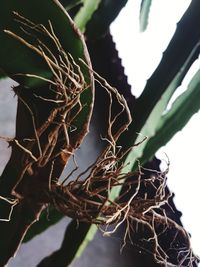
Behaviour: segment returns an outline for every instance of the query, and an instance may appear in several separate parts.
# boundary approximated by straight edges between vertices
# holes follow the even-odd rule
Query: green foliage
[[[150,9],[152,2],[152,0],[142,0],[140,8],[140,31],[142,32],[146,30],[148,23]]]
[[[13,11],[17,12],[35,23],[42,24],[48,28],[48,20],[50,20],[56,35],[59,39],[65,51],[67,51],[73,56],[76,61],[79,58],[85,58],[84,53],[84,47],[82,44],[83,40],[80,39],[80,35],[76,31],[71,20],[65,10],[60,6],[58,1],[51,1],[47,0],[41,1],[38,0],[34,1],[28,1],[6,0],[2,2],[2,6],[0,12],[1,23],[0,26],[0,42],[4,44],[0,49],[0,68],[3,69],[6,74],[21,84],[28,86],[37,86],[43,84],[41,79],[30,78],[21,75],[17,75],[18,73],[23,74],[30,73],[36,75],[42,76],[46,78],[50,78],[52,74],[44,60],[33,50],[24,45],[18,40],[8,35],[4,30],[8,30],[13,32],[23,38],[27,39],[27,35],[19,27],[18,23],[16,23]],[[34,38],[28,39],[34,46]],[[50,42],[44,38],[42,42],[47,43]],[[18,55],[16,58],[16,50]]]
[[[143,163],[150,159],[156,152],[159,148],[163,146],[179,131],[184,127],[189,120],[195,113],[199,111],[200,107],[200,71],[197,72],[192,79],[188,86],[187,90],[178,97],[174,102],[170,110],[163,114],[161,117],[154,136],[148,141],[145,148],[143,152],[143,156],[141,157],[140,162]]]
[[[88,22],[91,18],[93,14],[97,9],[101,1],[99,0],[89,1],[91,0],[84,0],[83,2],[83,6],[82,6],[77,14],[74,19],[75,22],[79,29],[83,32],[85,31],[86,26]]]
[[[132,158],[131,163],[133,169],[137,169],[137,160],[139,160],[140,164],[144,164],[147,161],[151,159],[159,148],[166,144],[166,143],[162,137],[163,143],[159,143],[156,150],[148,150],[148,155],[145,156],[146,146],[149,146],[150,139],[153,137],[157,140],[159,129],[163,127],[159,125],[163,122],[163,114],[167,115],[168,111],[166,110],[169,103],[174,93],[181,84],[190,67],[193,63],[196,58],[199,46],[198,44],[193,50],[184,64],[173,80],[171,82],[162,95],[154,107],[148,118],[145,123],[140,132],[141,134],[136,138],[136,142],[140,142],[140,141],[145,135],[148,139],[138,146],[130,153],[128,161]],[[165,132],[165,138],[169,141],[173,137],[172,132],[172,128],[169,132]],[[175,128],[174,135],[178,130],[179,126],[178,125],[182,122],[178,120]],[[191,117],[195,113],[191,112],[190,115]],[[198,91],[198,87],[194,90]]]
[[[132,114],[134,114],[134,121],[129,128],[130,128],[130,134],[127,136],[131,139],[129,145],[134,144],[137,138],[137,133],[141,133],[142,129],[145,125],[150,115],[153,111],[155,107],[160,101],[167,90],[170,90],[170,84],[175,85],[174,91],[180,84],[188,69],[198,56],[199,50],[199,43],[200,29],[196,26],[200,22],[199,11],[200,3],[193,0],[188,9],[185,13],[180,21],[177,25],[177,29],[168,46],[164,53],[160,63],[148,81],[141,95],[137,100],[136,103],[132,109]],[[187,47],[182,45],[187,42]],[[185,69],[183,72],[182,68]],[[157,122],[155,120],[155,125]]]
[[[87,36],[91,39],[94,39],[99,38],[104,35],[109,28],[110,25],[118,15],[123,7],[125,6],[128,0],[117,0],[119,1],[111,0],[93,0],[95,1],[87,0],[83,0],[81,1],[73,1],[75,6],[76,2],[81,2],[82,5],[78,10],[75,15],[74,20],[76,24],[82,32],[85,32],[86,36]],[[62,2],[66,7],[67,1],[63,0]],[[67,10],[69,9],[68,7]]]

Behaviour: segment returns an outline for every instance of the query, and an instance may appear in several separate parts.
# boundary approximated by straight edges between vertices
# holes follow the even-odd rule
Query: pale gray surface
[[[14,137],[15,133],[15,121],[16,113],[17,99],[18,98],[14,97],[14,93],[11,87],[15,84],[14,81],[6,79],[3,80],[0,80],[0,136],[7,137]],[[1,139],[0,140],[0,173],[2,173],[2,171],[5,165],[9,158],[10,152],[10,148],[8,148],[8,144],[5,140]]]
[[[133,265],[133,250],[124,250],[120,256],[120,250],[121,240],[113,237],[103,237],[102,233],[98,232],[94,239],[88,246],[85,250],[82,256],[75,261],[72,267],[115,267],[141,267],[135,260]],[[9,262],[9,267],[36,267],[37,263],[52,252],[56,250],[60,245],[62,240],[62,236],[69,219],[65,218],[61,222],[54,226],[50,228],[40,236],[36,236],[32,241],[21,246],[16,257]]]
[[[39,262],[46,256],[57,249],[58,249],[62,241],[63,233],[70,219],[66,218],[62,219],[59,223],[51,227],[46,231],[42,234],[37,236],[32,240],[28,243],[22,244],[15,258],[11,260],[8,266],[9,267],[35,267],[37,264]]]

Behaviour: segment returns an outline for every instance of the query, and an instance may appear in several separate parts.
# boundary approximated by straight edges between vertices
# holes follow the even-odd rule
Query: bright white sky
[[[129,0],[127,5],[113,24],[111,29],[115,39],[119,53],[125,67],[125,71],[128,76],[129,83],[133,85],[133,94],[137,96],[141,93],[147,80],[160,61],[162,54],[175,30],[176,24],[179,20],[191,1],[189,0],[153,0],[150,14],[148,30],[144,33],[139,33],[139,10],[141,0]],[[195,252],[200,256],[200,231],[198,215],[200,198],[200,194],[199,190],[200,186],[199,175],[199,157],[200,143],[199,139],[200,133],[200,111],[189,122],[183,131],[179,132],[166,146],[160,149],[157,155],[160,159],[166,159],[165,152],[170,160],[170,169],[168,177],[168,184],[170,188],[175,194],[175,203],[177,208],[183,212],[182,221],[185,227],[192,235],[192,246]],[[185,89],[189,80],[199,67],[198,61],[187,76],[180,91]]]

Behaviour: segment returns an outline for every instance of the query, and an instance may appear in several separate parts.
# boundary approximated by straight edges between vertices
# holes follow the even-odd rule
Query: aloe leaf
[[[173,103],[171,109],[167,113],[162,116],[156,132],[154,136],[149,140],[143,152],[143,155],[140,160],[143,164],[152,157],[160,147],[164,146],[177,132],[181,130],[195,113],[199,111],[200,107],[200,70],[194,76],[190,82],[186,91],[179,96]]]
[[[83,33],[86,29],[86,35],[91,38],[98,37],[98,35],[101,35],[107,31],[111,23],[117,16],[126,3],[128,1],[126,0],[120,0],[116,2],[117,1],[111,0],[92,0],[94,1],[88,0],[83,0],[83,5],[78,12],[75,17],[74,20],[76,24]],[[91,29],[90,27],[91,24]]]
[[[150,9],[152,2],[152,0],[142,0],[140,8],[140,31],[143,32],[146,30],[148,23]]]
[[[181,84],[183,80],[189,69],[193,63],[199,51],[199,45],[197,45],[193,50],[191,54],[182,67],[176,76],[172,81],[163,94],[160,99],[156,104],[153,109],[145,123],[142,129],[136,140],[136,143],[140,142],[146,135],[147,139],[147,140],[143,142],[138,146],[137,146],[131,151],[126,160],[127,164],[130,160],[132,166],[134,166],[133,169],[137,168],[137,160],[139,160],[142,156],[149,142],[149,139],[156,134],[157,130],[162,119],[162,116],[167,107],[168,104],[171,98],[176,90]],[[144,161],[140,161],[141,165]],[[151,158],[153,155],[152,153]],[[137,104],[137,99],[136,102]]]
[[[16,76],[15,73],[29,73],[49,78],[51,75],[47,65],[43,59],[33,51],[15,39],[9,36],[4,30],[9,30],[22,37],[22,38],[26,36],[26,34],[22,32],[13,17],[12,11],[14,11],[34,22],[40,23],[48,28],[48,20],[50,20],[54,28],[55,34],[59,39],[65,51],[69,51],[76,61],[80,57],[85,59],[84,52],[83,40],[81,40],[80,36],[74,28],[71,20],[58,1],[54,0],[54,1],[45,0],[41,2],[37,0],[36,1],[2,0],[2,7],[0,11],[0,42],[4,44],[0,48],[0,68],[9,76],[18,82],[26,86],[39,86],[43,82],[40,79],[26,78],[22,76]],[[15,55],[17,50],[17,56]]]
[[[178,24],[176,31],[163,55],[160,63],[148,81],[141,96],[137,100],[135,104],[131,110],[134,118],[133,123],[129,126],[129,130],[127,133],[126,138],[129,142],[124,142],[123,145],[129,146],[135,143],[137,138],[137,133],[141,132],[150,115],[157,104],[178,74],[181,70],[182,67],[191,55],[195,49],[197,50],[193,58],[193,62],[198,56],[200,32],[200,28],[195,26],[200,23],[200,1],[193,0],[185,13]]]
[[[80,9],[76,16],[75,16],[74,20],[78,28],[83,32],[85,31],[86,26],[88,22],[91,18],[93,14],[98,7],[101,1],[102,0],[92,0],[94,1],[88,0],[83,0],[83,5]]]
[[[87,38],[92,39],[97,38],[105,34],[108,30],[110,25],[118,15],[121,10],[126,4],[128,0],[117,0],[119,1],[111,0],[92,0],[94,1],[88,0],[74,0],[69,1],[65,0],[62,0],[61,3],[65,6],[66,10],[70,10],[70,9],[78,4],[82,3],[82,5],[76,14],[74,18],[74,20],[76,24],[82,32],[86,32]]]
[[[178,44],[178,39],[180,29],[177,28],[177,30],[173,38],[164,54],[160,64],[152,76],[148,81],[146,86],[140,98],[136,100],[136,103],[132,113],[135,119],[129,130],[129,136],[131,133],[133,134],[135,141],[131,144],[140,142],[145,136],[150,137],[154,135],[161,121],[163,112],[164,112],[171,97],[177,88],[181,83],[187,72],[192,64],[199,55],[199,42],[197,38],[195,43],[190,53],[183,63],[183,65],[180,64],[179,70],[175,77],[169,84],[165,89],[163,84],[169,77],[166,72],[166,76],[162,78],[165,80],[159,80],[158,77],[170,62],[170,58],[173,54],[173,50],[175,49]],[[140,160],[142,164],[149,159],[148,156],[145,156],[145,160],[139,158],[143,155],[143,150],[147,151],[145,147],[148,147],[149,156],[153,157],[155,150],[151,153],[149,149],[153,147],[148,146],[150,141],[144,141],[143,143],[135,147],[128,155],[125,161],[125,166],[122,172],[129,172],[135,170],[137,167],[137,160]],[[192,13],[192,9],[195,8],[194,1],[191,5],[188,10],[179,23],[179,27],[185,23],[185,22]],[[119,194],[121,189],[121,185],[112,190],[110,197],[114,200]],[[135,132],[139,132],[143,135],[141,136],[134,135],[134,128]],[[170,140],[173,135],[166,138],[167,141],[165,143]],[[173,134],[178,131],[178,127],[174,127],[175,131]],[[180,58],[181,62],[184,58],[180,53]],[[160,146],[160,143],[158,143],[157,150]],[[143,128],[141,123],[144,120]],[[200,19],[197,16],[196,19]],[[199,36],[200,34],[199,30],[198,32]],[[165,55],[169,55],[168,57]],[[143,107],[143,111],[141,110]],[[160,98],[159,100],[158,95]],[[153,107],[152,102],[154,105]]]
[[[139,145],[133,148],[133,149],[127,156],[125,160],[125,166],[123,170],[126,173],[137,169],[138,165],[138,159],[141,164],[146,162],[149,159],[148,156],[145,156],[145,160],[142,159],[142,155],[146,153],[146,147],[149,147],[149,139],[157,133],[158,128],[162,119],[163,112],[165,111],[168,104],[171,98],[176,90],[181,84],[183,80],[189,69],[198,56],[199,54],[199,44],[198,42],[175,77],[168,86],[160,97],[160,98],[154,106],[152,110],[146,120],[140,132],[136,137],[135,143],[139,143]],[[120,193],[122,186],[116,186],[111,192],[110,197],[112,200],[118,197]],[[147,97],[145,106],[148,110],[148,105],[152,105],[150,101],[154,98],[154,95],[150,95],[152,96]],[[155,150],[151,153],[149,148],[148,151],[151,155],[150,156],[152,157],[156,151]],[[131,133],[133,133],[134,129],[134,121],[133,121]],[[136,99],[135,104],[136,106],[140,100],[140,99]],[[146,138],[147,136],[148,140],[144,140]],[[148,89],[148,83],[146,88]],[[134,112],[132,112],[132,113],[134,117]],[[137,122],[137,117],[135,119]],[[145,141],[140,143],[143,140]]]

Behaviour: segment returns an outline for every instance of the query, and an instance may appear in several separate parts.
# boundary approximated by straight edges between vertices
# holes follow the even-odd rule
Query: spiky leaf
[[[17,12],[35,23],[45,25],[48,29],[48,21],[50,20],[53,26],[56,35],[63,47],[65,51],[69,52],[74,58],[76,60],[80,57],[85,59],[85,48],[83,44],[83,39],[80,38],[80,35],[74,27],[73,23],[68,15],[57,0],[51,1],[47,0],[41,1],[9,0],[7,1],[2,1],[2,7],[0,11],[1,24],[0,25],[0,40],[1,44],[0,53],[0,68],[9,76],[15,80],[26,86],[30,86],[41,85],[42,81],[37,79],[29,78],[25,78],[21,76],[16,76],[17,73],[29,73],[42,76],[48,78],[52,75],[45,61],[35,52],[7,34],[3,30],[9,30],[22,37],[23,38],[27,38],[26,33],[23,33],[16,22],[13,12]],[[88,71],[85,70],[88,76]],[[15,55],[17,50],[17,56]]]
[[[199,111],[200,107],[200,70],[194,76],[188,86],[187,90],[183,93],[176,99],[172,105],[171,109],[165,114],[161,118],[158,125],[155,135],[148,141],[142,155],[141,160],[140,158],[141,163],[144,163],[152,157],[160,147],[164,146],[174,135],[184,127],[189,120],[195,113]]]
[[[163,54],[162,60],[148,81],[141,95],[137,100],[137,102],[132,109],[132,113],[134,117],[133,123],[129,127],[129,131],[126,137],[130,141],[128,145],[127,142],[123,142],[125,146],[135,144],[137,137],[137,133],[141,133],[141,131],[155,107],[171,84],[181,70],[185,63],[194,51],[196,49],[192,62],[198,57],[199,49],[199,45],[200,31],[199,27],[195,27],[200,23],[200,2],[195,0],[191,2],[189,7],[177,25],[177,29],[168,46],[166,50]]]
[[[94,1],[88,0],[84,0],[83,2],[83,6],[82,6],[77,14],[74,19],[75,22],[78,28],[83,32],[85,31],[86,26],[88,22],[91,18],[93,14],[97,9],[101,1],[102,0],[92,0]]]
[[[140,31],[142,32],[146,30],[148,24],[149,14],[152,2],[152,0],[142,0],[140,8]]]
[[[137,164],[136,161],[141,159],[142,156],[146,147],[149,143],[149,140],[151,137],[156,135],[157,131],[162,120],[162,116],[165,111],[167,107],[169,102],[177,88],[180,86],[184,78],[192,64],[196,58],[199,48],[197,44],[193,50],[184,64],[176,76],[172,81],[163,94],[160,99],[156,104],[153,109],[145,123],[145,124],[141,130],[141,131],[136,140],[136,143],[140,142],[146,135],[147,139],[147,140],[143,142],[138,146],[134,148],[132,152],[128,155],[127,162],[131,161],[131,166],[134,166],[133,169],[137,168]],[[153,156],[155,152],[152,151],[152,155],[150,156]],[[143,160],[139,163],[143,164]],[[137,104],[137,99],[136,102]]]

